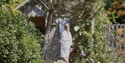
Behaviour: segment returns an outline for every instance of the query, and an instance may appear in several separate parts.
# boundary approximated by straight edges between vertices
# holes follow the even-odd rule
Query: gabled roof
[[[25,0],[17,6],[15,8],[16,10],[19,9],[24,6],[29,2],[29,0]]]

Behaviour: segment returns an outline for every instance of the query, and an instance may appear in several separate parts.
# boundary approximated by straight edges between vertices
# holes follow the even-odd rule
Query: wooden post
[[[91,22],[91,31],[92,37],[91,48],[92,49],[94,45],[94,36],[93,38],[94,30],[94,23],[95,19],[93,18]]]
[[[91,32],[93,36],[94,33],[94,23],[95,19],[93,18],[91,22]]]

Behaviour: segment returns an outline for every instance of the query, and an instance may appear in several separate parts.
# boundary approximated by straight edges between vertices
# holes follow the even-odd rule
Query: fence
[[[112,24],[114,25],[109,25],[109,27],[106,33],[107,33],[106,36],[108,40],[108,43],[110,47],[115,49],[116,50],[118,54],[122,54],[125,49],[125,24]]]

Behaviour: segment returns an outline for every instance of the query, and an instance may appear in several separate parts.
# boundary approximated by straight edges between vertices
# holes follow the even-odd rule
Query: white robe
[[[72,37],[70,32],[68,33],[67,31],[63,31],[61,35],[61,41],[60,39],[61,45],[61,57],[65,57],[69,56],[70,52],[70,50],[69,50],[71,46],[72,44],[73,46],[72,41]]]

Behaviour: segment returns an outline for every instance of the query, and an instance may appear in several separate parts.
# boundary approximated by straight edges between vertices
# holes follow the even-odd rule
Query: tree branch
[[[88,19],[93,19],[100,11],[102,8],[101,6],[94,14],[93,16]]]
[[[40,0],[41,4],[49,11],[50,11],[49,7],[47,7],[47,6],[44,2]]]

